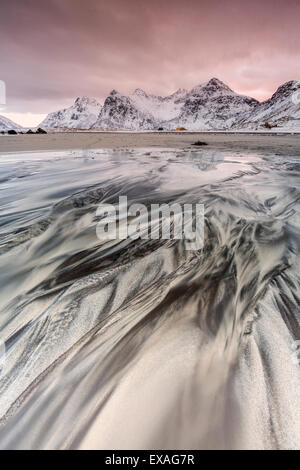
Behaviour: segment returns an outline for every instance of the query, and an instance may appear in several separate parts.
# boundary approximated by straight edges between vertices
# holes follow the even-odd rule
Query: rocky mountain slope
[[[101,104],[93,98],[84,97],[80,97],[75,100],[75,104],[68,108],[51,113],[50,113],[40,125],[40,127],[51,128],[59,128],[86,129],[90,129],[97,119],[102,108]]]
[[[128,129],[132,129],[134,130],[143,129],[147,130],[155,128],[156,124],[155,120],[151,113],[146,110],[142,110],[138,108],[129,96],[123,95],[114,90],[113,90],[107,98],[97,120],[92,127],[97,128]]]

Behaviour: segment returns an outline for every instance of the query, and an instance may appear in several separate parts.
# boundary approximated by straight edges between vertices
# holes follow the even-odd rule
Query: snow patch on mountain
[[[180,89],[171,95],[164,97],[154,95],[150,94],[146,94],[143,90],[137,89],[132,95],[128,95],[131,101],[140,112],[145,113],[149,113],[156,122],[157,123],[164,121],[168,121],[174,118],[179,115],[185,101],[188,90]]]

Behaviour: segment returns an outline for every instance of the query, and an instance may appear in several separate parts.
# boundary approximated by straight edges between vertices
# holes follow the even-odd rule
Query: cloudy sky
[[[260,100],[267,98],[284,82],[294,79],[300,79],[300,0],[81,0],[1,0],[0,31],[0,78],[7,83],[7,106],[1,113],[25,125],[37,124],[44,114],[71,105],[76,97],[85,95],[97,98],[102,101],[112,89],[127,93],[138,87],[148,92],[165,95],[173,92],[180,87],[190,88],[213,77],[218,77],[236,91],[255,97]]]

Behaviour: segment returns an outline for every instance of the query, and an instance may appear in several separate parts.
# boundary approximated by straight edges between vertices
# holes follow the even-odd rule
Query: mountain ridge
[[[89,129],[116,129],[139,130],[153,130],[161,128],[167,130],[182,127],[195,131],[208,130],[240,130],[244,129],[255,130],[266,128],[266,122],[270,120],[270,126],[279,127],[283,126],[300,129],[300,115],[299,104],[292,101],[292,95],[299,92],[299,103],[300,101],[300,81],[290,81],[280,86],[270,99],[260,103],[252,97],[236,93],[226,84],[214,76],[213,78],[188,90],[180,88],[170,95],[162,96],[147,93],[140,88],[136,88],[130,95],[123,94],[113,89],[105,100],[102,107],[98,101],[87,97],[77,98],[73,106],[50,114],[39,126],[44,127],[61,127]],[[89,114],[90,105],[94,110]],[[71,118],[76,112],[76,118]]]

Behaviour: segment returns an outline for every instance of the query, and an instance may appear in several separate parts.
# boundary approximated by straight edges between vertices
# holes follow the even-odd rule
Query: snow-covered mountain
[[[0,131],[4,131],[13,130],[20,131],[23,129],[22,126],[19,125],[5,117],[0,115]]]
[[[171,120],[179,114],[184,104],[187,91],[181,89],[169,96],[163,97],[145,93],[142,89],[136,89],[132,95],[123,95],[114,90],[110,94],[105,101],[101,112],[98,119],[94,125],[94,128],[110,128],[127,129],[142,130],[155,129],[160,126],[162,122]]]
[[[186,94],[184,104],[179,115],[164,125],[172,128],[177,127],[184,127],[190,130],[223,130],[230,129],[239,118],[239,116],[247,114],[258,105],[258,101],[250,97],[242,95],[236,93],[220,80],[214,78],[194,88]]]
[[[300,81],[289,81],[278,88],[271,98],[257,105],[253,111],[238,119],[237,128],[244,129],[249,129],[253,130],[266,129],[266,126],[270,128],[276,127],[281,130],[292,131],[300,131]]]
[[[265,125],[266,121],[271,126],[277,126],[283,129],[300,131],[300,81],[293,81],[282,85],[270,99],[262,103],[250,97],[238,94],[217,78],[212,79],[195,87],[189,91],[181,89],[171,95],[165,97],[148,94],[140,89],[136,89],[132,94],[126,95],[113,90],[105,101],[103,107],[94,99],[85,97],[77,99],[72,107],[51,114],[41,123],[39,127],[90,129],[120,129],[137,130],[174,129],[181,127],[195,131],[215,130],[266,129]]]
[[[103,128],[132,129],[136,130],[141,129],[153,129],[156,124],[155,120],[151,113],[145,109],[140,109],[131,98],[130,96],[123,95],[114,90],[113,90],[107,98],[97,120],[94,124],[93,128]]]
[[[92,98],[84,97],[80,97],[75,100],[75,104],[68,108],[54,112],[49,114],[40,125],[40,127],[51,128],[59,128],[86,129],[90,129],[97,119],[102,107],[100,103],[96,99]]]
[[[247,113],[255,107],[258,103],[255,99],[237,94],[221,81],[215,78],[188,91],[181,89],[169,96],[164,97],[148,94],[138,88],[133,94],[126,96],[113,91],[105,101],[103,108],[94,127],[101,128],[148,129],[155,129],[161,127],[168,129],[180,127],[185,127],[192,130],[228,129],[233,125],[239,115]]]

